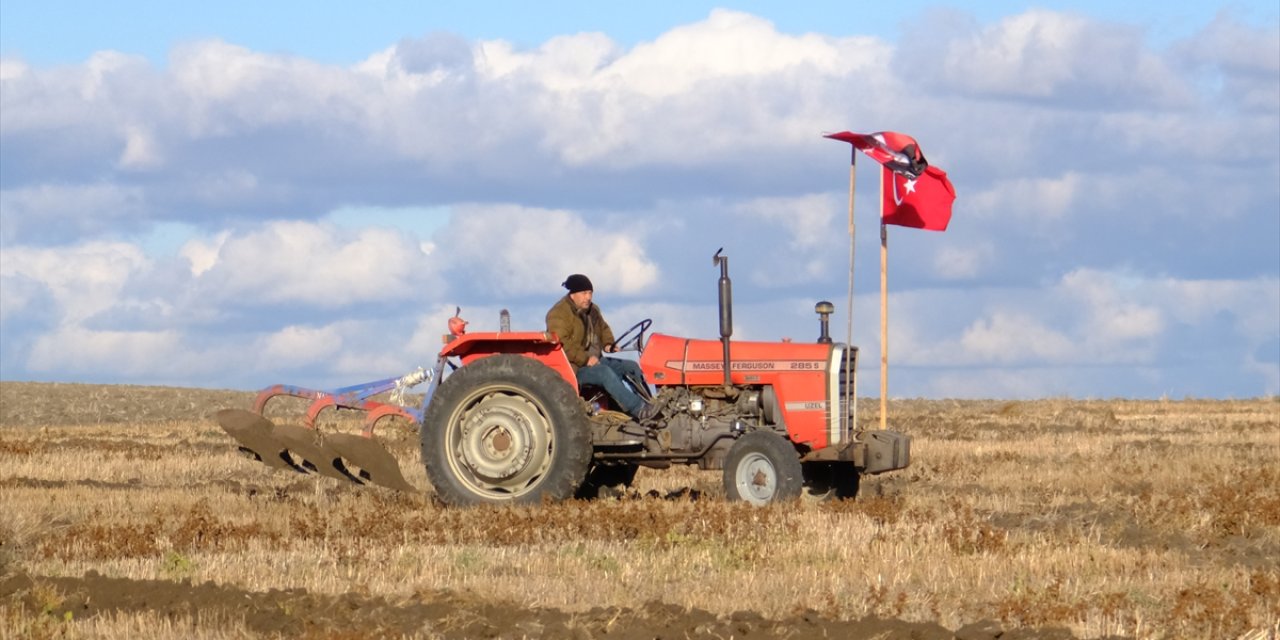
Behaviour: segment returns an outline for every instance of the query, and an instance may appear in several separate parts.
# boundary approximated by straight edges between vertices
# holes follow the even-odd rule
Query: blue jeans
[[[636,416],[644,405],[644,399],[623,379],[626,375],[644,384],[643,374],[638,364],[633,361],[614,358],[601,358],[599,362],[593,366],[579,368],[576,373],[579,384],[590,384],[600,386],[629,414]]]

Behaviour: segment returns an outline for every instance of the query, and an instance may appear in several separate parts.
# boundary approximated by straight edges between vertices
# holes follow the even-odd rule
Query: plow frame
[[[253,412],[264,416],[266,405],[271,399],[283,396],[296,397],[310,400],[303,422],[307,429],[314,429],[316,419],[327,408],[354,410],[367,412],[362,431],[363,437],[372,437],[374,428],[378,421],[387,416],[399,416],[418,424],[422,423],[424,413],[441,379],[447,358],[441,356],[431,370],[420,368],[404,376],[388,378],[327,390],[314,389],[295,385],[277,384],[261,390],[256,397],[253,406]],[[394,399],[402,400],[404,391],[425,381],[429,383],[419,407],[406,406],[401,403],[389,403],[371,400],[374,396],[390,391]]]
[[[410,491],[414,488],[405,480],[396,460],[373,437],[374,428],[381,419],[390,416],[400,416],[419,426],[441,378],[447,359],[441,354],[432,370],[419,368],[409,374],[328,390],[281,384],[273,385],[260,391],[255,399],[253,410],[225,409],[217,413],[218,424],[240,443],[241,450],[272,467],[348,480],[361,484],[375,484],[401,491]],[[357,434],[335,433],[321,436],[315,424],[320,413],[331,407],[337,410],[358,410],[366,413],[361,432]],[[310,400],[303,425],[275,424],[265,417],[264,411],[269,401],[282,395]],[[420,407],[405,406],[404,396],[407,390],[424,382],[429,382]],[[374,401],[371,397],[391,391],[391,402]]]

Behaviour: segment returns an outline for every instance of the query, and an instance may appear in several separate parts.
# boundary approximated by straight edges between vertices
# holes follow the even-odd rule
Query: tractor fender
[[[464,334],[460,336],[448,336],[446,344],[439,353],[440,358],[458,357],[465,367],[478,359],[498,354],[513,354],[525,356],[542,363],[552,369],[569,383],[575,389],[579,388],[575,370],[564,353],[559,341],[554,334],[541,332],[478,332]]]

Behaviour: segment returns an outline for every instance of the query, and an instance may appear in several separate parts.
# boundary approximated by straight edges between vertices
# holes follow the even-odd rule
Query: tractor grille
[[[840,351],[842,355],[838,368],[838,413],[840,424],[840,441],[847,442],[852,438],[856,425],[856,378],[858,347],[849,347]]]

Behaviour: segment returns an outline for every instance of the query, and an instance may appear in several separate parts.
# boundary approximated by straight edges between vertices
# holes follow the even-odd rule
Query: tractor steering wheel
[[[614,343],[616,351],[620,351],[629,350],[633,348],[638,352],[643,352],[644,335],[652,323],[652,319],[644,319],[631,327],[623,333],[621,337],[617,338]]]

